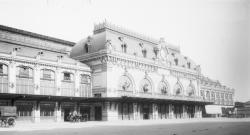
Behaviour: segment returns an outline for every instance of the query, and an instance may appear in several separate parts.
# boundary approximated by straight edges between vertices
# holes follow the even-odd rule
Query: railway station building
[[[80,40],[76,43],[27,31],[0,25],[0,106],[16,106],[17,110],[18,120],[23,121],[41,122],[46,121],[65,121],[70,112],[76,111],[81,114],[88,114],[88,120],[98,120],[102,121],[123,120],[166,119],[201,118],[205,105],[230,106],[234,106],[234,90],[204,76],[201,72],[201,67],[190,58],[181,53],[180,48],[165,41],[164,38],[154,39],[106,22],[94,25],[93,34]]]

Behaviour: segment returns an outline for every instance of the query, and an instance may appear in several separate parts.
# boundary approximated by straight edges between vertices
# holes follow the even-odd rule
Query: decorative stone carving
[[[131,79],[126,75],[125,75],[121,76],[121,77],[119,81],[119,86],[121,90],[128,91],[133,91],[133,87]]]
[[[107,50],[113,50],[114,49],[111,43],[111,40],[106,40],[105,47]]]
[[[177,82],[174,87],[174,91],[175,95],[181,95],[182,93],[182,88],[179,82]]]
[[[14,88],[15,86],[16,85],[12,82],[10,82],[9,85],[10,88]]]
[[[131,82],[125,81],[123,85],[122,83],[122,89],[125,91],[127,91],[131,84],[129,83]]]
[[[156,57],[157,58],[159,58],[159,52],[160,50],[158,46],[154,47],[154,50],[153,50]]]
[[[187,88],[187,95],[190,96],[194,96],[195,92],[195,88],[190,80],[190,83],[188,87]]]
[[[35,84],[34,86],[37,91],[39,89],[39,85]]]
[[[146,92],[144,93],[149,92],[149,84],[144,84],[143,87],[143,91]]]
[[[152,90],[152,86],[150,82],[147,78],[144,78],[141,83],[141,91],[145,93],[153,91]]]
[[[168,94],[169,88],[166,82],[162,81],[159,83],[159,91],[160,93],[166,95],[164,94]]]
[[[163,86],[161,89],[161,93],[163,94],[167,94],[168,93],[167,90],[167,86]]]

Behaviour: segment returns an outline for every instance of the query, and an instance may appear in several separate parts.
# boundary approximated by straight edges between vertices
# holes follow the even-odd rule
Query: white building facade
[[[206,89],[200,67],[188,57],[182,55],[179,48],[168,43],[164,39],[156,40],[121,28],[105,22],[94,26],[94,34],[76,43],[37,34],[4,26],[0,26],[0,105],[6,105],[17,106],[18,120],[28,120],[37,122],[42,121],[63,121],[71,111],[76,111],[82,114],[88,114],[88,120],[132,120],[155,119],[192,118],[202,118],[202,109],[208,104],[217,104],[217,100],[210,100],[202,95],[212,88]],[[224,102],[218,102],[222,105],[232,105],[233,101],[234,91],[224,89],[223,93],[227,94],[227,100]]]

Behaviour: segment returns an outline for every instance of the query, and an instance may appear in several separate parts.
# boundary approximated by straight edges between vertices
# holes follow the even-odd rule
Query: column
[[[202,113],[201,108],[199,105],[195,105],[195,118],[201,118],[202,117]]]
[[[79,88],[80,84],[80,76],[78,71],[75,72],[75,78],[74,76],[75,84],[74,82],[75,86],[75,96],[78,97],[80,96],[80,86]]]
[[[56,80],[56,89],[57,87],[56,94],[57,96],[61,96],[61,79],[62,81],[61,69],[57,68],[55,74],[56,78],[55,82]]]
[[[152,111],[153,115],[153,119],[158,119],[158,108],[157,104],[153,103],[152,105],[153,113]]]
[[[119,109],[115,108],[115,104],[117,103],[111,102],[105,102],[105,105],[104,103],[107,112],[106,116],[106,120],[109,121],[119,120],[118,119],[118,110]],[[129,108],[129,105],[128,106]]]
[[[14,61],[10,61],[8,68],[8,76],[9,88],[8,86],[9,90],[9,93],[16,93],[16,66]]]
[[[92,104],[90,108],[90,120],[93,121],[95,120],[95,106]]]
[[[182,105],[182,110],[183,110],[182,114],[182,118],[187,118],[187,114],[186,105]]]
[[[55,115],[55,121],[57,122],[61,122],[62,121],[61,110],[61,103],[60,102],[56,102],[55,105],[55,113],[54,111]]]
[[[34,94],[39,95],[40,93],[40,67],[37,65],[35,65],[34,70]]]
[[[36,122],[40,122],[40,102],[38,101],[34,103],[33,106],[32,117],[33,115],[33,122],[38,123]]]
[[[139,118],[138,110],[138,106],[137,103],[133,103],[133,110],[134,120],[138,120]]]
[[[173,105],[171,104],[169,104],[169,118],[174,118]]]

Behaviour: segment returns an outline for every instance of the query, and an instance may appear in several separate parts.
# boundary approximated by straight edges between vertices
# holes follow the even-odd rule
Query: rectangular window
[[[43,70],[43,78],[46,79],[52,79],[51,76],[51,71],[47,70]]]
[[[0,64],[0,73],[3,74],[3,66],[4,65]]]
[[[178,65],[178,59],[174,59],[175,65]]]
[[[147,50],[143,49],[145,50],[142,50],[143,57],[146,58],[147,56]]]
[[[122,44],[121,46],[122,48],[122,52],[127,53],[127,45],[126,44]]]
[[[191,63],[189,62],[187,63],[189,70],[191,67]]]
[[[20,67],[19,70],[19,76],[25,77],[29,77],[29,68],[27,67]]]
[[[71,79],[70,73],[64,73],[64,80],[70,81]]]
[[[81,83],[90,83],[90,77],[87,75],[81,75]]]

